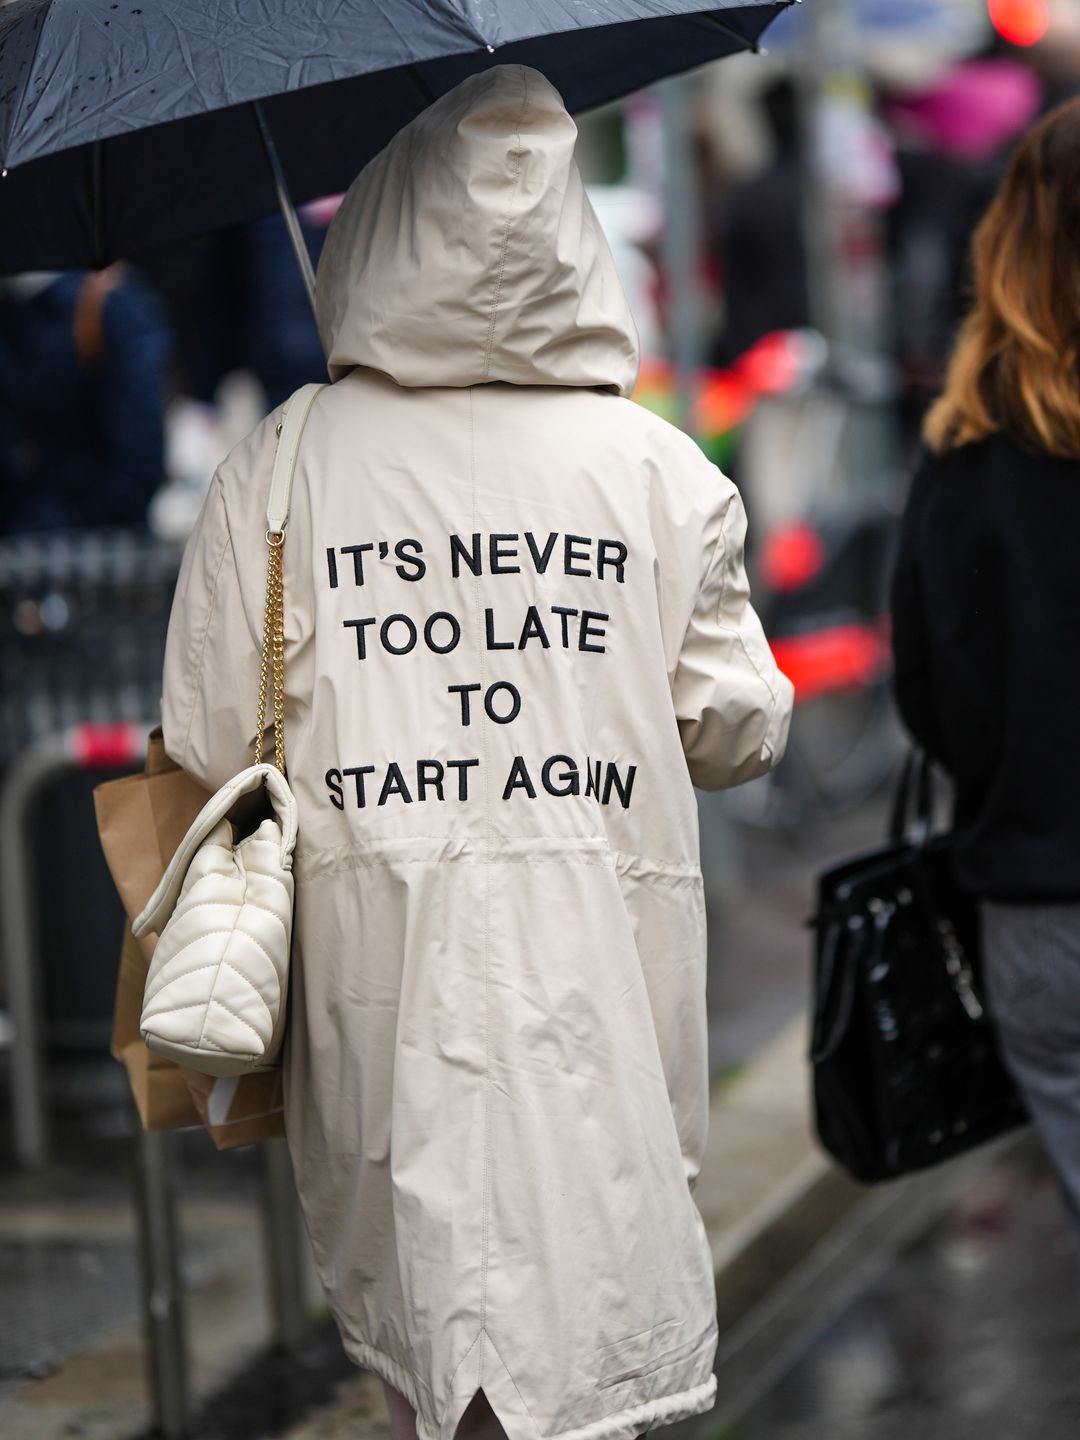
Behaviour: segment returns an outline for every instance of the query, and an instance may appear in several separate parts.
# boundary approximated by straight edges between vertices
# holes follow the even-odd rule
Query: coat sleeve
[[[729,787],[757,777],[777,764],[784,754],[793,703],[793,687],[777,666],[752,603],[743,557],[747,518],[739,492],[729,483],[715,519],[719,529],[684,638],[673,682],[673,700],[692,783],[706,791]]]
[[[234,774],[252,764],[262,638],[253,631],[252,618],[243,603],[220,471],[214,478],[183,557],[171,611],[166,640],[162,702],[162,729],[166,754],[207,788],[214,792]]]
[[[894,670],[893,683],[898,709],[908,731],[933,757],[947,764],[946,747],[937,715],[933,690],[931,657],[919,558],[919,534],[930,461],[924,460],[913,480],[903,519],[891,587],[890,603]]]

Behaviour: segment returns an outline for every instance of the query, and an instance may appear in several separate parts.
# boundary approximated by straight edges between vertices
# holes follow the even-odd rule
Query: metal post
[[[840,458],[842,485],[849,490],[879,481],[894,462],[895,448],[890,407],[894,382],[889,359],[888,290],[884,258],[884,225],[880,215],[856,198],[846,171],[847,149],[860,126],[870,122],[872,99],[852,0],[817,0],[804,11],[806,42],[800,65],[801,132],[804,138],[802,221],[806,241],[808,290],[812,323],[828,340],[830,376],[846,403],[848,419]]]
[[[119,767],[134,763],[145,751],[147,727],[135,725],[82,726],[40,742],[19,756],[9,770],[0,800],[0,881],[4,902],[0,919],[0,944],[10,1013],[15,1144],[17,1163],[28,1169],[47,1163],[49,1142],[41,1040],[39,978],[42,969],[34,890],[34,874],[29,818],[40,790],[70,767]],[[132,1177],[155,1423],[165,1440],[183,1440],[189,1421],[189,1389],[184,1296],[169,1132],[145,1132],[136,1115]],[[305,1271],[305,1233],[286,1140],[263,1141],[263,1225],[275,1339],[286,1350],[296,1350],[306,1334]]]
[[[663,262],[667,282],[669,346],[676,377],[676,423],[689,434],[694,435],[694,412],[705,349],[699,288],[701,281],[701,194],[693,147],[693,80],[687,76],[664,80],[655,87],[661,103],[664,163],[663,192],[664,219]],[[730,897],[738,883],[737,850],[721,797],[699,793],[699,822],[704,852],[708,860],[714,900]]]
[[[304,1231],[287,1142],[282,1136],[262,1142],[262,1169],[264,1245],[275,1339],[285,1351],[296,1351],[307,1331],[303,1255]]]
[[[699,281],[699,201],[691,138],[691,80],[678,76],[655,86],[661,105],[664,152],[664,230],[662,250],[668,297],[668,326],[670,353],[676,376],[676,421],[685,431],[691,429],[698,370],[702,359],[702,339],[697,288]]]
[[[18,1164],[28,1169],[39,1168],[48,1161],[49,1139],[41,1040],[40,945],[34,897],[33,859],[29,823],[33,802],[43,785],[70,764],[67,736],[56,736],[42,742],[18,758],[10,767],[0,802],[0,891],[3,897],[0,934],[8,1003],[13,1030],[11,1041],[15,1153]]]
[[[123,724],[103,727],[79,726],[41,741],[21,754],[10,766],[0,799],[0,893],[4,899],[0,916],[0,948],[11,1024],[12,1090],[16,1163],[27,1169],[41,1168],[49,1159],[49,1131],[42,1055],[40,978],[42,959],[34,890],[35,877],[29,820],[40,790],[70,767],[109,767],[133,764],[145,748],[146,727]]]
[[[850,53],[852,43],[843,24],[847,13],[843,0],[822,0],[802,13],[805,39],[798,70],[799,123],[802,146],[802,228],[806,253],[806,273],[810,323],[826,338],[831,347],[842,341],[844,334],[843,274],[839,267],[837,221],[832,175],[826,162],[826,113],[831,75],[853,68]],[[830,54],[831,44],[842,46],[841,58]]]
[[[165,1440],[181,1440],[187,1432],[189,1409],[185,1300],[179,1259],[180,1249],[175,1196],[170,1160],[170,1136],[168,1132],[146,1132],[137,1121],[133,1180],[147,1344],[155,1425]]]
[[[315,276],[310,256],[291,197],[274,140],[261,101],[253,101],[253,106],[265,153],[272,173],[279,206],[282,213],[313,314],[315,313]]]

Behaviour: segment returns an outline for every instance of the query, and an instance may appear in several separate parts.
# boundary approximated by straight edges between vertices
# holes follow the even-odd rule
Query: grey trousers
[[[1001,1042],[1003,1057],[1024,1098],[1058,1176],[1077,1233],[1080,1238],[1080,903],[1018,905],[987,901],[981,902],[986,996]]]

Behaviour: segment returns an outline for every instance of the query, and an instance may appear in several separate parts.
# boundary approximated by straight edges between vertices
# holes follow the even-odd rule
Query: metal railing
[[[51,1159],[40,981],[43,968],[36,901],[38,876],[29,824],[41,790],[71,770],[136,769],[144,758],[148,726],[82,724],[34,744],[9,767],[0,798],[0,950],[9,1008],[3,1032],[12,1057],[11,1082],[16,1160],[23,1169],[40,1169]],[[190,1418],[189,1361],[170,1133],[136,1129],[133,1188],[155,1424],[166,1440],[179,1440],[188,1433]],[[308,1327],[305,1297],[305,1236],[286,1140],[261,1141],[261,1222],[274,1344],[289,1351],[298,1347]]]
[[[42,790],[71,770],[134,768],[144,755],[147,727],[128,725],[80,725],[31,745],[8,768],[0,797],[0,944],[10,1025],[11,1081],[16,1161],[26,1169],[45,1165],[50,1148],[43,1064],[41,982],[44,964],[39,931],[36,858],[30,822]]]
[[[146,735],[158,712],[165,631],[181,555],[139,531],[89,531],[21,538],[0,543],[0,942],[0,1050],[9,1051],[15,1158],[20,1168],[34,1170],[49,1164],[51,1152],[44,1018],[41,887],[31,822],[45,788],[76,772],[138,769],[144,761]],[[181,1440],[190,1425],[190,1388],[172,1134],[144,1131],[137,1122],[131,1175],[155,1424],[166,1440]],[[305,1271],[310,1262],[286,1141],[261,1142],[260,1212],[273,1342],[294,1349],[306,1331]]]

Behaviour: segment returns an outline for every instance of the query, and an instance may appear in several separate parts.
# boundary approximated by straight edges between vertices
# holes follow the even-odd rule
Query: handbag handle
[[[910,829],[910,838],[919,848],[923,848],[929,840],[932,828],[933,804],[932,762],[924,748],[912,746],[906,757],[893,801],[889,829],[889,838],[894,843],[901,843],[909,835],[909,812],[914,792],[914,821]]]
[[[324,384],[307,384],[296,392],[286,404],[277,427],[278,440],[266,511],[267,572],[257,718],[254,745],[254,764],[262,764],[268,695],[271,679],[273,683],[275,767],[285,774],[284,705],[284,605],[282,553],[290,510],[292,486],[302,433],[313,402]]]

